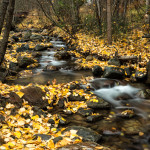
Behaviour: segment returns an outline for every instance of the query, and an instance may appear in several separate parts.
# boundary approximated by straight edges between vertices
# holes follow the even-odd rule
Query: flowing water
[[[109,111],[114,111],[115,113],[115,117],[119,114],[124,110],[133,110],[138,118],[139,121],[142,122],[142,126],[145,130],[140,132],[144,132],[144,136],[134,135],[121,136],[121,131],[112,132],[106,127],[110,125],[111,127],[115,124],[117,129],[119,125],[116,125],[118,123],[127,122],[129,121],[119,119],[119,121],[117,120],[111,122],[107,122],[107,125],[103,121],[97,123],[91,124],[91,128],[95,125],[100,126],[105,129],[103,132],[104,136],[104,140],[103,138],[105,144],[110,146],[111,144],[120,147],[121,143],[125,143],[127,145],[122,145],[122,147],[129,147],[123,149],[130,150],[149,150],[150,148],[149,141],[150,143],[150,132],[149,134],[150,128],[150,100],[146,100],[138,96],[137,94],[141,89],[141,83],[140,86],[136,85],[132,86],[127,84],[115,85],[108,84],[108,86],[105,85],[107,79],[96,79],[92,81],[90,82],[92,82],[96,81],[97,85],[96,89],[93,86],[93,90],[92,92],[99,97],[103,98],[106,101],[112,104],[113,108]],[[92,75],[91,71],[74,71],[70,69],[64,69],[65,67],[63,66],[70,66],[70,64],[72,64],[74,58],[73,57],[71,61],[66,61],[62,60],[60,61],[55,59],[54,54],[57,52],[53,49],[49,50],[42,51],[42,55],[40,59],[39,58],[40,67],[37,68],[33,70],[33,76],[29,78],[20,78],[16,80],[12,81],[9,81],[9,84],[19,84],[26,85],[30,83],[46,84],[49,81],[53,81],[51,80],[56,79],[58,84],[59,83],[66,83],[72,81],[79,80],[83,77],[90,76]],[[58,39],[56,41],[55,38],[50,42],[55,46],[53,47],[58,48],[63,47],[64,49],[68,49],[65,43]],[[55,66],[61,68],[57,71],[47,71],[43,69],[48,65]],[[118,97],[122,97],[119,100]],[[120,148],[116,148],[116,150],[118,149]],[[136,125],[135,127],[132,128],[136,128]],[[135,143],[138,142],[138,144]],[[91,86],[92,88],[92,83]]]

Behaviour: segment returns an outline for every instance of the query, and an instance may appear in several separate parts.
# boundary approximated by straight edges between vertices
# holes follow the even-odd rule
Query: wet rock
[[[125,75],[124,69],[116,67],[105,67],[103,76],[105,77],[103,78],[117,79],[122,79],[126,76]]]
[[[4,116],[0,114],[0,123],[4,123],[5,121],[5,117]]]
[[[59,60],[66,60],[71,59],[71,55],[66,51],[60,51],[58,52],[53,56]]]
[[[38,52],[33,52],[32,55],[34,58],[41,57],[42,55],[42,53]]]
[[[15,92],[10,92],[9,94],[10,98],[9,102],[13,104],[21,105],[23,101],[22,100]]]
[[[44,29],[41,33],[41,35],[46,36],[50,33],[49,32],[47,29]]]
[[[91,55],[90,55],[86,57],[86,61],[92,61],[93,60],[93,56]]]
[[[145,82],[147,78],[147,77],[146,73],[144,73],[141,71],[136,71],[135,76],[136,80],[139,82]]]
[[[22,41],[29,41],[30,39],[31,34],[32,36],[32,32],[33,31],[29,30],[25,32],[23,36]]]
[[[79,108],[77,112],[83,116],[88,116],[92,114],[93,112],[94,111],[90,108]]]
[[[135,119],[131,119],[133,120],[126,120],[121,123],[121,127],[125,134],[131,135],[138,134],[140,133],[138,132],[143,132],[143,128],[141,123],[137,120]]]
[[[9,70],[12,72],[16,73],[19,69],[18,63],[10,62],[9,65]]]
[[[121,135],[121,132],[119,131],[115,131],[115,132],[108,130],[104,130],[103,133],[103,135],[108,136],[114,136]]]
[[[34,138],[35,141],[38,137],[41,137],[41,139],[46,141],[50,139],[51,139],[51,135],[43,134],[35,134],[33,138]]]
[[[8,73],[8,71],[2,71],[1,69],[0,74],[0,81],[4,82],[6,77]]]
[[[32,77],[33,73],[32,70],[23,70],[19,72],[18,75],[19,78],[28,78]]]
[[[92,115],[90,116],[89,116],[86,118],[87,122],[95,122],[100,120],[103,119],[104,116],[102,115]]]
[[[63,139],[60,135],[59,137],[54,138],[53,140],[54,144],[55,144]]]
[[[62,98],[61,100],[60,98],[57,104],[59,108],[64,108],[65,106],[65,102],[67,101],[66,98]]]
[[[17,62],[18,60],[18,64],[20,68],[25,68],[29,65],[35,63],[34,59],[33,58],[25,57],[26,56],[23,57],[19,56],[21,57],[18,57]]]
[[[43,36],[42,35],[32,34],[30,37],[31,40],[34,41],[42,41],[43,40]]]
[[[94,77],[101,77],[101,76],[103,73],[103,71],[101,67],[97,65],[92,68],[92,72]]]
[[[33,106],[32,110],[34,111],[33,115],[36,116],[37,115],[41,117],[42,116],[46,117],[47,116],[43,110],[39,107],[37,106]]]
[[[38,67],[41,66],[40,64],[36,62],[36,63],[28,65],[27,68],[29,69],[33,69]]]
[[[145,90],[140,90],[137,94],[138,97],[145,99],[150,99],[150,89],[143,89]]]
[[[121,65],[119,59],[117,58],[113,58],[108,61],[108,65],[120,66]]]
[[[24,89],[23,89],[20,91],[24,93],[23,99],[24,99],[29,102],[29,104],[36,106],[43,107],[45,107],[47,104],[47,102],[41,98],[44,96],[45,96],[45,94],[42,90],[41,88],[35,86],[32,86],[28,87]]]
[[[24,52],[30,49],[28,44],[22,44],[20,48],[19,46],[16,50],[18,52]]]
[[[57,148],[57,150],[112,150],[108,148],[100,145],[94,142],[80,142],[82,143],[71,144],[66,146],[60,147],[62,148]]]
[[[125,76],[129,78],[132,74],[132,68],[129,67],[124,69],[125,73]]]
[[[101,139],[101,135],[96,132],[93,130],[89,128],[87,128],[80,126],[69,126],[71,127],[67,127],[62,133],[63,134],[68,131],[73,130],[77,130],[77,134],[76,132],[77,135],[82,137],[82,139],[84,142],[87,141],[97,142]]]
[[[72,94],[68,96],[68,100],[71,101],[86,101],[85,97],[83,96],[77,95],[75,96]]]
[[[92,80],[89,82],[91,87],[97,90],[98,89],[105,88],[109,88],[114,87],[114,86],[119,84],[119,81],[111,79],[97,78],[93,80]]]
[[[59,69],[59,67],[55,66],[48,65],[42,70],[47,71],[58,71]]]
[[[101,98],[96,98],[98,99],[91,99],[88,101],[86,103],[89,108],[98,109],[107,109],[111,107],[109,103],[105,101]]]
[[[36,51],[40,51],[48,49],[46,48],[48,47],[38,44],[37,44],[34,49]]]
[[[0,145],[6,144],[5,143],[4,139],[0,136]]]
[[[48,122],[48,123],[53,124],[55,124],[55,121],[53,119],[49,119]]]
[[[18,36],[15,36],[15,35],[11,37],[15,42],[18,42],[19,40]]]

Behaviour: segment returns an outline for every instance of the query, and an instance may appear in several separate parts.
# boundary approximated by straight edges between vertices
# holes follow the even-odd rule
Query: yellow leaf
[[[50,140],[48,143],[48,147],[52,149],[53,148],[55,147],[53,140]]]
[[[23,97],[24,93],[22,92],[16,92],[16,93],[21,99]]]
[[[13,133],[15,134],[14,135],[18,138],[22,137],[21,136],[21,133],[18,131],[17,131]]]

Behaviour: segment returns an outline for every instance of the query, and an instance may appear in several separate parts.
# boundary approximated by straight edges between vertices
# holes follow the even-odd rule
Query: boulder
[[[145,82],[147,78],[147,74],[142,72],[143,71],[136,71],[135,73],[135,77],[138,82]]]
[[[40,52],[33,52],[32,55],[34,58],[41,57],[42,55],[42,53]]]
[[[9,94],[10,98],[9,102],[13,104],[21,105],[23,101],[22,100],[15,92],[10,92]]]
[[[17,60],[18,62],[18,66],[21,68],[25,68],[29,65],[35,63],[34,59],[32,58],[30,58],[25,56],[21,57],[23,56],[19,56]]]
[[[91,55],[90,55],[86,57],[86,61],[92,61],[93,60],[93,56]]]
[[[93,112],[94,111],[90,108],[79,108],[77,112],[81,115],[84,116],[88,116],[92,114]]]
[[[87,142],[83,142],[74,144],[72,144],[55,149],[57,150],[112,150],[108,148],[100,145],[94,142],[89,142],[91,141]]]
[[[23,70],[19,72],[18,75],[19,78],[28,78],[32,77],[33,73],[32,70]]]
[[[121,65],[119,59],[117,58],[113,58],[108,61],[108,65],[120,66]]]
[[[12,71],[17,72],[19,68],[18,63],[10,62],[9,65],[9,70]]]
[[[42,35],[32,34],[30,37],[31,40],[36,41],[42,41],[43,40],[43,36]]]
[[[97,65],[92,68],[92,72],[94,77],[101,77],[101,76],[103,73],[103,71],[101,67]]]
[[[35,134],[33,137],[34,140],[38,138],[39,137],[41,137],[41,139],[46,141],[50,139],[51,139],[51,135],[43,134]]]
[[[103,75],[104,78],[117,79],[122,79],[126,76],[125,75],[124,69],[117,67],[105,67]]]
[[[40,51],[48,49],[46,48],[48,47],[38,44],[37,44],[34,49],[36,51]]]
[[[19,40],[18,36],[15,36],[15,35],[11,37],[15,42],[18,42]]]
[[[31,34],[32,36],[32,32],[33,31],[29,30],[25,32],[23,36],[22,41],[29,41],[30,39]]]
[[[45,97],[45,92],[43,92],[41,88],[35,86],[32,86],[28,87],[24,89],[23,89],[20,91],[24,93],[23,100],[24,98],[27,102],[28,100],[28,103],[35,106],[44,107],[47,105],[47,101],[45,99],[45,102],[42,98],[44,95]]]
[[[22,44],[21,47],[17,48],[16,51],[19,52],[24,52],[30,49],[28,44]]]
[[[71,55],[66,51],[62,51],[58,52],[53,56],[59,60],[66,60],[71,59]]]
[[[86,103],[89,108],[98,109],[107,109],[111,107],[110,104],[101,98],[96,97],[98,98],[96,99],[91,99],[88,101]]]
[[[101,135],[93,130],[89,128],[87,128],[80,126],[69,126],[71,127],[67,127],[62,133],[63,135],[66,131],[67,132],[71,130],[77,130],[77,134],[76,132],[77,135],[82,137],[82,139],[84,142],[87,141],[97,142],[101,139]]]
[[[129,79],[132,74],[132,68],[128,67],[126,68],[124,68],[126,78],[127,76]]]

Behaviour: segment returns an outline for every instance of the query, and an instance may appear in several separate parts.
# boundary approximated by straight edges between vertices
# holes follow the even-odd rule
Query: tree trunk
[[[111,15],[111,0],[107,0],[107,36],[108,44],[111,45],[112,43],[112,28]]]
[[[10,31],[13,17],[14,8],[15,4],[15,0],[9,0],[8,10],[6,16],[6,23],[4,33],[2,41],[1,39],[0,52],[0,66],[2,64],[6,50],[9,36]]]
[[[149,24],[149,28],[150,26],[150,0],[146,0],[146,23]]]
[[[3,0],[1,6],[0,19],[0,35],[3,27],[3,26],[6,13],[9,2],[9,0]]]

